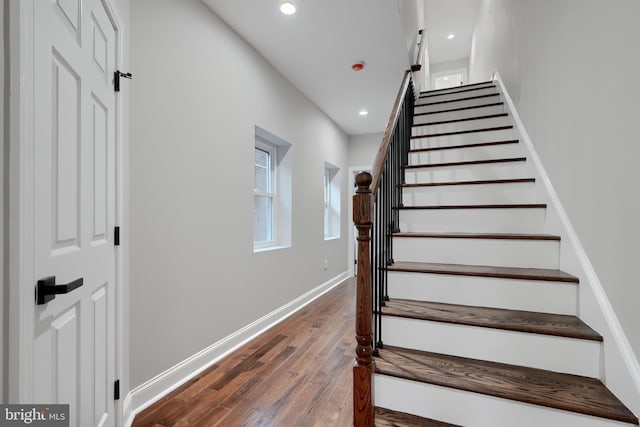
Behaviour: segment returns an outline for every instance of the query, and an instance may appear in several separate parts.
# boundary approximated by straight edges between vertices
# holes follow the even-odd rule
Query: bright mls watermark
[[[26,426],[49,427],[69,427],[69,404],[33,405],[18,405],[10,404],[8,405],[0,405],[0,427]]]

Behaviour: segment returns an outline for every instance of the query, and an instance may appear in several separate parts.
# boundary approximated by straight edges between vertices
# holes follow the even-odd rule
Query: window
[[[254,252],[289,247],[291,243],[291,176],[292,166],[291,145],[287,142],[263,129],[256,126],[255,131],[254,162],[254,185],[253,196],[254,200],[253,237]]]
[[[257,143],[255,148],[254,163],[254,234],[253,238],[254,244],[261,245],[273,243],[275,234],[274,229],[275,210],[276,204],[274,201],[276,196],[275,189],[275,182],[274,148],[261,144]]]
[[[325,161],[324,176],[324,235],[325,239],[332,239],[340,237],[340,188],[338,176],[339,168]]]

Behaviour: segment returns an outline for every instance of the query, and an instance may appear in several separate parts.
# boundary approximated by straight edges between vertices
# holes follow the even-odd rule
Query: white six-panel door
[[[35,403],[70,403],[70,426],[115,426],[113,391],[115,372],[116,261],[113,234],[115,217],[116,167],[116,133],[115,96],[112,83],[116,62],[117,33],[101,0],[36,0],[34,4],[34,187],[35,191],[34,204],[34,267],[36,280],[55,275],[58,285],[83,277],[84,285],[43,305],[36,305],[34,312],[33,345],[33,395]]]

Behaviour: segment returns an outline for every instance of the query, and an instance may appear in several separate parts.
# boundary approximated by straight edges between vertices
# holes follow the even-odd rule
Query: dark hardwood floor
[[[352,277],[284,321],[242,347],[146,409],[136,416],[133,427],[254,426],[352,426],[352,366],[354,359],[355,341],[354,337],[355,279]]]

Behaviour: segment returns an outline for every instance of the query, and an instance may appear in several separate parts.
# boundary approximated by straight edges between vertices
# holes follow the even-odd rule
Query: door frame
[[[350,180],[348,183],[349,192],[348,203],[348,234],[347,243],[348,247],[347,251],[348,255],[348,271],[351,277],[356,275],[355,266],[355,257],[354,246],[356,242],[355,237],[353,219],[353,196],[355,192],[354,188],[355,184],[355,177],[358,172],[363,171],[372,171],[372,165],[366,165],[362,166],[351,166],[348,170],[348,179]]]
[[[8,345],[8,395],[4,397],[11,403],[32,403],[32,390],[20,384],[32,384],[34,355],[32,337],[34,309],[34,289],[36,281],[34,274],[34,171],[34,123],[34,71],[35,55],[33,14],[35,0],[23,0],[9,3],[9,14],[11,25],[9,34],[10,80],[8,91],[10,95],[9,130],[9,216],[9,248],[8,252],[9,300],[6,306],[9,310]],[[115,336],[115,375],[128,388],[128,365],[126,361],[128,328],[125,302],[127,298],[126,250],[121,246],[115,251],[116,303]],[[115,95],[115,157],[116,161],[115,180],[115,214],[114,223],[122,228],[126,219],[126,196],[129,184],[125,181],[127,136],[125,129],[124,100],[120,94]],[[101,0],[117,33],[116,47],[116,70],[124,67],[126,33],[123,18],[114,0]],[[116,425],[123,425],[123,400],[114,402]],[[127,242],[126,226],[121,241]]]

